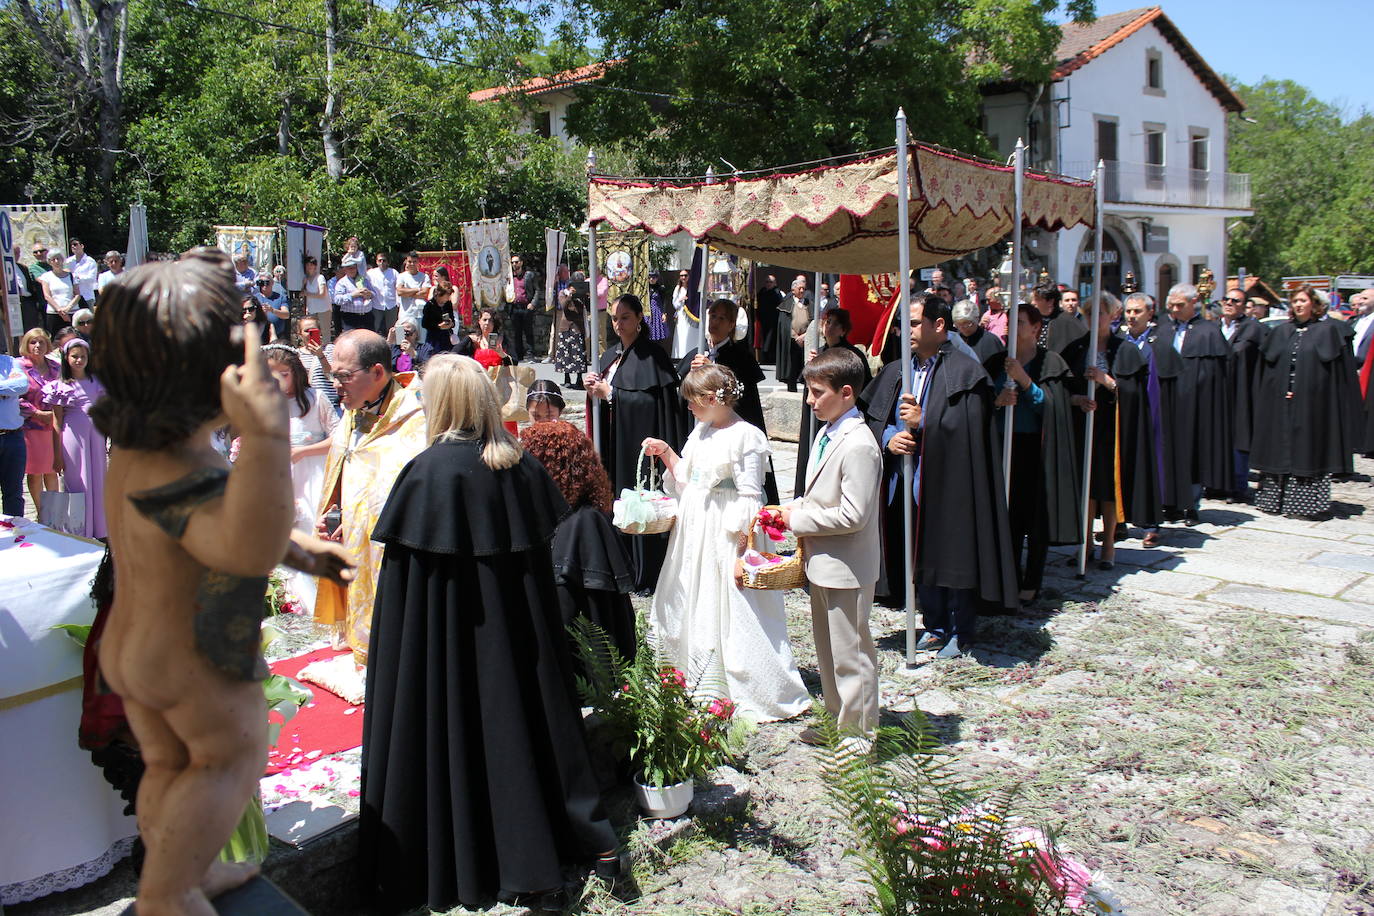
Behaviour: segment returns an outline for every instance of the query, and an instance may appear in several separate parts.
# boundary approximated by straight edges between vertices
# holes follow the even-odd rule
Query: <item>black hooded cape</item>
[[[1049,350],[1038,352],[1025,366],[1026,371],[1044,393],[1041,434],[1041,485],[1044,491],[1049,543],[1054,545],[1077,544],[1081,539],[1081,441],[1075,433],[1075,411],[1070,402],[1075,376],[1059,353]],[[1020,468],[1012,466],[1011,490],[1033,483],[1019,474]]]
[[[981,363],[990,376],[995,378],[1002,371],[1006,353],[1006,345],[998,336],[979,326],[973,334],[964,338],[964,342],[976,353]]]
[[[553,535],[552,556],[559,608],[565,628],[570,627],[578,617],[584,617],[604,631],[613,647],[622,659],[632,659],[636,652],[636,618],[629,596],[634,586],[632,565],[624,546],[608,515],[594,506],[583,503],[560,521]],[[580,661],[574,653],[574,672],[582,674]]]
[[[1016,608],[1018,603],[999,446],[990,426],[994,393],[984,368],[947,341],[941,346],[925,401],[924,429],[921,435],[920,506],[916,523],[916,575],[918,583],[960,589],[974,589],[981,600],[997,607]],[[904,598],[902,515],[912,498],[901,487],[902,459],[884,450],[883,508],[884,512],[884,568],[876,592],[899,604]],[[884,428],[893,416],[901,388],[901,363],[896,361],[883,368],[860,399],[867,423],[880,445]]]
[[[1361,406],[1353,355],[1337,321],[1310,321],[1302,325],[1289,320],[1272,328],[1262,348],[1256,392],[1255,428],[1251,449],[1251,465],[1261,472],[1302,477],[1314,477],[1353,472],[1352,454],[1358,445]]]
[[[1114,445],[1111,468],[1101,470],[1111,474],[1116,492],[1114,500],[1120,520],[1148,528],[1157,527],[1162,520],[1160,471],[1150,396],[1151,365],[1146,354],[1120,337],[1113,337],[1108,352],[1110,373],[1117,384],[1113,421]],[[1094,451],[1094,479],[1098,474],[1097,455]]]
[[[611,479],[613,497],[618,497],[622,489],[634,489],[639,466],[643,466],[647,480],[649,459],[642,463],[638,459],[643,439],[650,437],[663,439],[675,450],[681,451],[687,432],[683,409],[678,392],[679,378],[669,356],[642,331],[627,350],[619,339],[605,351],[597,368],[603,379],[613,364],[620,361],[611,383],[613,399],[596,404],[601,416],[600,455]],[[634,565],[636,589],[655,589],[667,547],[668,534],[624,536]]]
[[[1198,483],[1204,487],[1231,492],[1234,474],[1232,400],[1229,390],[1228,367],[1231,351],[1217,323],[1197,316],[1189,322],[1181,352],[1183,370],[1178,380],[1174,397],[1174,424],[1170,448],[1173,453],[1171,461],[1180,478],[1175,482],[1181,487],[1166,504],[1177,509],[1192,509],[1190,486]],[[1179,327],[1172,321],[1158,328],[1162,345],[1171,348]]]
[[[493,472],[482,461],[479,441],[438,442],[417,456],[400,473],[372,536],[386,546],[378,578],[364,714],[359,862],[365,890],[391,906],[427,905],[437,910],[480,904],[499,894],[531,893],[562,887],[565,867],[591,860],[618,842],[602,808],[572,681],[570,648],[560,615],[549,545],[555,523],[568,507],[547,472],[527,453],[515,467]]]
[[[1247,453],[1251,447],[1254,411],[1254,388],[1259,362],[1259,354],[1266,335],[1266,329],[1260,322],[1246,315],[1238,319],[1233,333],[1228,342],[1231,354],[1228,370],[1228,385],[1233,407],[1234,449]]]
[[[1089,332],[1084,321],[1056,306],[1055,311],[1047,320],[1046,348],[1059,354],[1075,376],[1081,376],[1085,367],[1085,362],[1090,341]],[[1014,334],[1016,329],[1010,328],[1008,334]]]

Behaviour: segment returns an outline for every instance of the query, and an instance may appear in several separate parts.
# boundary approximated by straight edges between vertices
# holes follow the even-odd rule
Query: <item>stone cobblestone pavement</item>
[[[1251,507],[1204,500],[1201,525],[1167,528],[1163,547],[1146,551],[1135,538],[1118,545],[1115,569],[1076,579],[1065,548],[1052,552],[1043,599],[1017,617],[985,618],[972,658],[904,665],[904,614],[876,608],[872,625],[879,640],[884,724],[895,724],[915,707],[924,712],[957,769],[979,785],[1019,787],[1021,815],[1052,828],[1133,914],[1312,916],[1374,913],[1374,715],[1374,461],[1358,460],[1356,477],[1333,486],[1335,518],[1317,523],[1264,516]],[[766,725],[752,735],[739,771],[724,771],[709,797],[726,799],[696,808],[694,818],[671,824],[637,824],[618,806],[634,875],[616,894],[592,884],[573,911],[603,914],[858,914],[871,912],[858,864],[845,854],[853,840],[824,793],[816,753],[794,740],[806,721]],[[806,597],[793,591],[787,599],[794,650],[808,686],[819,696]],[[785,491],[794,471],[795,446],[775,441],[775,470]],[[118,913],[110,896],[69,913]],[[58,912],[17,907],[16,913]],[[525,912],[497,906],[495,914]]]

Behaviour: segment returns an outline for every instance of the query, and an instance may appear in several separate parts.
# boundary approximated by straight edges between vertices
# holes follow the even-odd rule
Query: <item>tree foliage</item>
[[[1374,272],[1374,116],[1367,113],[1352,121],[1344,121],[1340,110],[1315,98],[1305,87],[1288,80],[1265,80],[1253,86],[1235,85],[1247,105],[1246,119],[1235,119],[1231,125],[1228,169],[1251,175],[1253,217],[1232,224],[1230,260],[1269,280],[1283,276]]]
[[[523,78],[542,43],[541,20],[550,10],[502,0],[408,0],[384,5],[365,0],[337,0],[338,36],[331,124],[338,139],[342,174],[330,177],[325,154],[326,73],[324,0],[247,0],[237,3],[129,0],[119,144],[102,143],[93,102],[71,100],[73,80],[24,12],[29,2],[0,3],[0,22],[14,39],[0,45],[0,118],[21,141],[0,155],[0,198],[23,202],[26,184],[36,200],[69,203],[69,229],[99,247],[122,247],[128,203],[147,204],[152,246],[172,250],[209,240],[215,223],[273,225],[284,219],[303,219],[360,236],[368,250],[460,243],[459,222],[488,215],[516,215],[512,230],[517,248],[542,243],[542,225],[573,223],[584,205],[581,167],[553,141],[515,132],[515,123],[501,107],[469,103],[470,90]],[[108,178],[100,174],[101,147],[116,149]],[[81,118],[45,116],[63,105],[92,113]],[[56,7],[32,0],[36,13],[52,17]],[[78,0],[87,7],[110,7],[108,0]],[[12,131],[21,122],[32,126],[22,137]]]
[[[635,145],[644,167],[669,171],[722,169],[721,156],[746,170],[892,146],[895,110],[904,105],[913,136],[975,152],[990,152],[979,126],[979,84],[990,77],[1042,81],[1048,78],[1060,29],[1047,18],[1059,5],[1051,0],[820,0],[802,5],[788,0],[690,0],[676,4],[647,0],[577,0],[589,24],[604,41],[604,57],[621,60],[570,114],[570,127],[577,136]],[[1091,18],[1092,0],[1067,4],[1075,18]]]

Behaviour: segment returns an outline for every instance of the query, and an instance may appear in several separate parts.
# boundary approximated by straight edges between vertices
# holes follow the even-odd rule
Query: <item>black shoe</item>
[[[1114,568],[1114,561],[1102,560],[1097,563],[1097,568],[1102,571],[1107,571]]]
[[[1193,527],[1200,523],[1199,513],[1195,510],[1190,509],[1183,512],[1183,524],[1187,527]]]

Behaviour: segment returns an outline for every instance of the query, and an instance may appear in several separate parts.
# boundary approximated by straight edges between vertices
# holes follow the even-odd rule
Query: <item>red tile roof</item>
[[[1157,5],[1108,15],[1086,24],[1068,23],[1062,26],[1061,40],[1056,52],[1057,65],[1053,75],[1056,80],[1064,78],[1152,22],[1160,32],[1226,110],[1236,112],[1244,111],[1244,104],[1214,70],[1209,66]]]
[[[538,95],[556,91],[573,86],[597,81],[611,67],[621,62],[619,59],[595,63],[543,77],[536,77],[512,86],[500,86],[475,91],[469,94],[469,99],[474,102],[483,102],[513,94]]]

